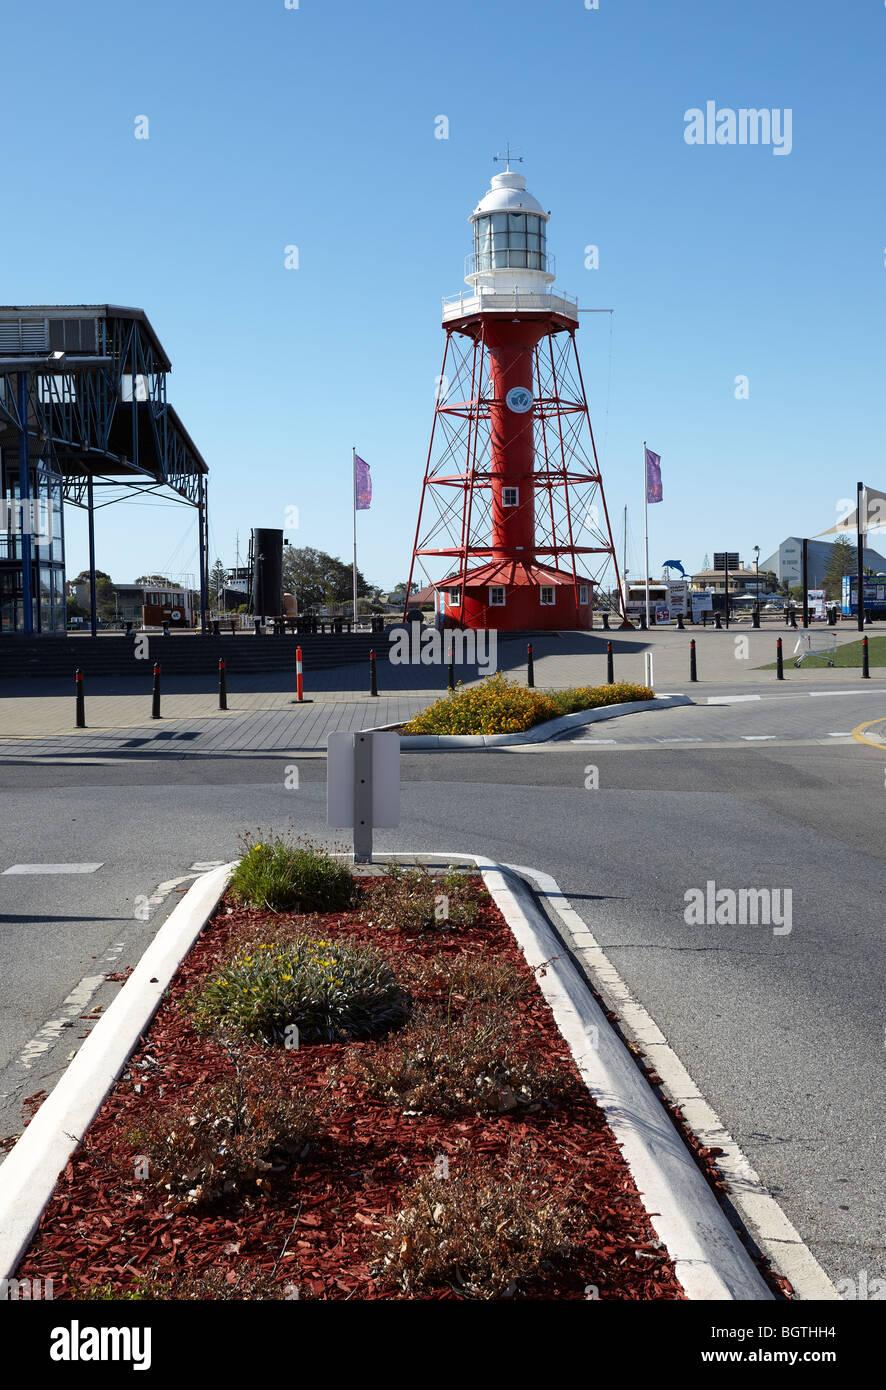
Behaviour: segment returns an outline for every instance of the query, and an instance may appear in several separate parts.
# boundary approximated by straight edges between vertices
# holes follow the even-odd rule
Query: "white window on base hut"
[[[489,595],[489,606],[505,606],[505,597],[506,593],[505,586],[490,586],[488,591]]]
[[[587,605],[589,601],[589,586],[585,585],[579,585],[579,606]]]
[[[555,586],[540,586],[540,602],[541,606],[553,606],[555,602]]]

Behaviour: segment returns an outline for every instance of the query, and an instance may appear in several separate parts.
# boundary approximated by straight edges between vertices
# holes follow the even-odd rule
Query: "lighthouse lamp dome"
[[[474,251],[466,281],[476,287],[497,288],[500,281],[505,280],[510,284],[519,283],[521,289],[541,288],[551,283],[554,276],[546,248],[546,227],[549,217],[538,201],[526,188],[526,179],[520,174],[510,170],[492,176],[490,189],[479,202],[470,218],[474,232]]]

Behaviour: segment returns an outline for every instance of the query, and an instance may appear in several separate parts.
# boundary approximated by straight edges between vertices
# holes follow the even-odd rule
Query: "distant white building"
[[[765,559],[760,558],[759,567],[760,572],[771,570],[778,576],[779,583],[798,587],[802,582],[802,539],[792,536],[785,539],[774,553]],[[832,551],[831,543],[821,540],[808,540],[808,587],[821,588],[829,563]],[[863,553],[863,564],[877,573],[886,572],[886,558],[876,550],[866,547]]]

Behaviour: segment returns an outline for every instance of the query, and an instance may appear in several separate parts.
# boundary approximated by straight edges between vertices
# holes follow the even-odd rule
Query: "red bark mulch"
[[[520,1292],[534,1299],[585,1299],[587,1285],[596,1286],[602,1300],[671,1300],[685,1298],[602,1113],[587,1093],[537,984],[518,1002],[520,1045],[571,1070],[581,1089],[559,1109],[451,1119],[411,1114],[368,1097],[362,1084],[339,1066],[352,1048],[375,1048],[374,1042],[318,1045],[274,1052],[301,1089],[325,1091],[331,1066],[339,1068],[340,1083],[326,1095],[330,1116],[305,1157],[258,1196],[233,1196],[210,1206],[170,1213],[162,1194],[132,1176],[135,1155],[125,1135],[142,1117],[173,1101],[179,1105],[231,1070],[230,1061],[214,1042],[196,1032],[181,1004],[183,995],[206,978],[238,933],[269,915],[223,903],[176,974],[154,1019],[58,1183],[17,1277],[53,1279],[55,1298],[70,1298],[99,1283],[125,1290],[142,1274],[172,1280],[214,1269],[233,1282],[242,1271],[274,1277],[280,1288],[295,1285],[302,1299],[397,1299],[411,1296],[379,1285],[372,1271],[380,1266],[378,1234],[386,1218],[401,1209],[401,1191],[446,1154],[454,1174],[462,1163],[480,1161],[493,1172],[515,1159],[541,1173],[558,1196],[581,1203],[580,1260],[566,1269],[553,1270]],[[327,937],[351,936],[384,950],[397,970],[398,958],[492,954],[528,974],[522,954],[492,900],[485,896],[480,917],[473,927],[408,936],[371,925],[355,911],[311,917],[311,930]],[[436,1299],[460,1297],[452,1288],[444,1288],[419,1296]],[[384,879],[364,883],[364,894],[384,893]]]

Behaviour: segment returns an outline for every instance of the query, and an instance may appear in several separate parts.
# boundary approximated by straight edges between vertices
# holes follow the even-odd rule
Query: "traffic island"
[[[608,1024],[581,975],[516,876],[496,865],[448,855],[439,873],[389,862],[357,876],[324,858],[308,893],[273,915],[249,903],[250,879],[267,887],[270,858],[283,852],[278,841],[250,845],[239,869],[216,870],[191,888],[0,1169],[0,1277],[52,1280],[55,1299],[499,1299],[766,1299],[772,1296],[656,1098]]]

